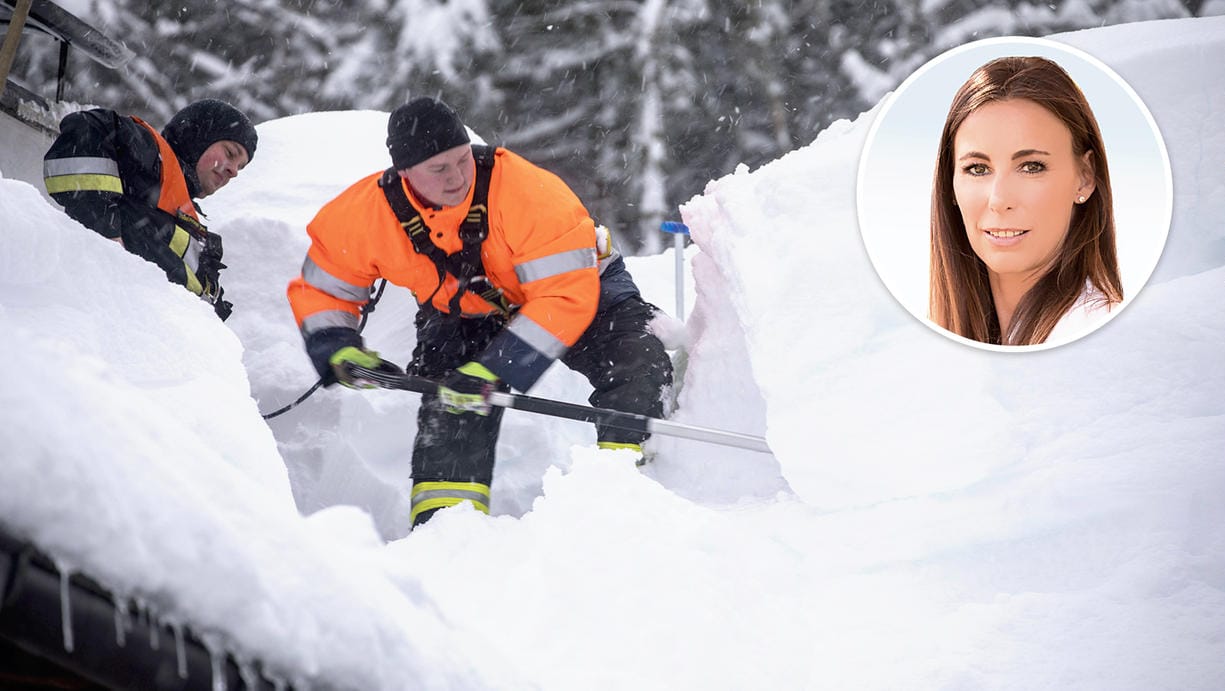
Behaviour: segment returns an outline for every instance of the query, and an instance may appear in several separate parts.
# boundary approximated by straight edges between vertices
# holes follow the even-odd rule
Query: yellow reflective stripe
[[[197,295],[202,295],[204,291],[203,287],[199,280],[191,268],[185,264],[187,281],[186,286],[188,290]]]
[[[176,226],[169,245],[173,252],[179,257],[183,257],[187,250],[190,244],[191,237],[188,232],[180,227]]]
[[[485,514],[489,513],[489,499],[490,491],[488,486],[480,483],[462,482],[429,481],[414,484],[411,495],[411,512],[410,521],[415,521],[418,515],[427,511],[454,506],[466,501],[471,502],[475,508]]]
[[[472,503],[477,510],[487,515],[489,514],[489,507],[483,503],[464,498],[448,497],[440,497],[434,499],[426,500],[413,505],[410,516],[410,522],[415,522],[418,516],[423,513],[434,509],[447,508],[466,502]]]
[[[617,450],[626,449],[642,454],[642,445],[635,443],[624,443],[600,441],[596,443],[599,449],[612,450]]]
[[[523,284],[577,270],[596,267],[597,263],[596,253],[590,248],[583,248],[558,253],[521,263],[514,267],[519,282]]]
[[[203,295],[204,287],[194,272],[198,269],[200,249],[192,241],[192,236],[183,228],[176,226],[169,244],[170,249],[178,256],[183,259],[186,270],[186,288],[197,295]]]
[[[85,191],[93,191],[110,192],[118,194],[123,194],[123,186],[122,181],[118,176],[95,174],[82,174],[78,175],[65,175],[45,178],[44,183],[49,194],[57,194],[66,192]]]

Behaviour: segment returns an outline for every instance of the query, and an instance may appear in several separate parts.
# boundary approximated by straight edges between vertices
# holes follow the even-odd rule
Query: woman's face
[[[1093,190],[1091,151],[1078,158],[1073,152],[1072,132],[1052,113],[1031,100],[1015,99],[988,103],[968,116],[953,137],[953,192],[973,251],[997,277],[1012,276],[1028,281],[1036,280],[1051,264],[1068,233],[1074,205],[1081,196],[1088,198]]]

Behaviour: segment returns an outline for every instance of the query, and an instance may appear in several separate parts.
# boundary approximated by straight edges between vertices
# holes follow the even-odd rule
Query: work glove
[[[222,239],[219,235],[201,229],[202,236],[196,234],[196,237],[202,237],[203,243],[199,257],[196,274],[202,285],[206,285],[206,293],[209,286],[216,288],[219,283],[220,271],[228,267],[222,262],[223,250]]]
[[[229,317],[232,312],[232,303],[223,299],[224,290],[219,286],[217,286],[215,295],[212,301],[213,306],[216,313],[223,322]]]
[[[439,402],[448,413],[459,414],[471,412],[484,416],[488,415],[491,407],[488,401],[488,395],[493,391],[499,380],[497,376],[480,363],[473,361],[465,364],[450,373],[440,382],[438,390]]]
[[[223,254],[223,249],[221,236],[207,231],[201,226],[196,233],[197,238],[203,236],[203,245],[196,272],[197,278],[202,286],[202,298],[214,306],[215,311],[223,322],[232,313],[232,303],[222,299],[223,290],[220,284],[220,271],[228,267],[221,261]]]
[[[380,358],[377,352],[364,350],[355,346],[346,346],[332,354],[329,359],[329,363],[337,380],[346,387],[362,389],[378,388],[379,384],[354,373],[350,370],[350,365],[392,374],[403,374],[402,370],[394,364]]]

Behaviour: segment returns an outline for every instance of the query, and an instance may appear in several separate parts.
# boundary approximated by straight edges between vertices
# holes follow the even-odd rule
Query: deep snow
[[[360,176],[383,167],[384,112],[319,113],[262,123],[258,157],[237,181],[203,205],[227,246],[226,291],[238,307],[228,323],[149,266],[73,223],[24,183],[0,178],[0,364],[2,375],[0,522],[74,568],[304,682],[353,688],[477,688],[1218,689],[1225,682],[1225,349],[1225,143],[1225,74],[1203,66],[1225,64],[1225,19],[1194,19],[1120,26],[1059,36],[1115,68],[1147,102],[1166,140],[1174,177],[1174,219],[1165,251],[1149,284],[1119,317],[1074,345],[1024,355],[984,352],[943,339],[907,313],[878,280],[857,231],[854,171],[875,111],[830,125],[813,143],[761,168],[718,179],[680,209],[697,245],[687,250],[690,305],[676,420],[768,436],[774,456],[658,438],[656,462],[639,471],[623,454],[595,451],[588,426],[509,412],[504,423],[492,518],[459,506],[405,537],[415,396],[396,392],[323,391],[267,426],[258,414],[289,402],[314,381],[283,293],[306,249],[305,224],[321,204]],[[369,344],[403,363],[413,347],[411,298],[389,290],[366,329]],[[667,253],[629,263],[651,301],[672,311],[672,255]],[[559,366],[531,393],[582,402],[585,383]]]

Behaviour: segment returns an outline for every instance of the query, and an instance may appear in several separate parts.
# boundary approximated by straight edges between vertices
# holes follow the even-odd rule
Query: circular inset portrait
[[[884,102],[872,126],[860,161],[857,194],[859,224],[866,249],[883,283],[907,310],[942,335],[985,349],[1014,352],[1050,348],[1078,340],[1116,317],[1149,279],[1164,247],[1172,214],[1172,177],[1165,145],[1150,113],[1129,85],[1104,64],[1084,52],[1050,40],[1012,37],[973,42],[942,54],[916,71]]]

